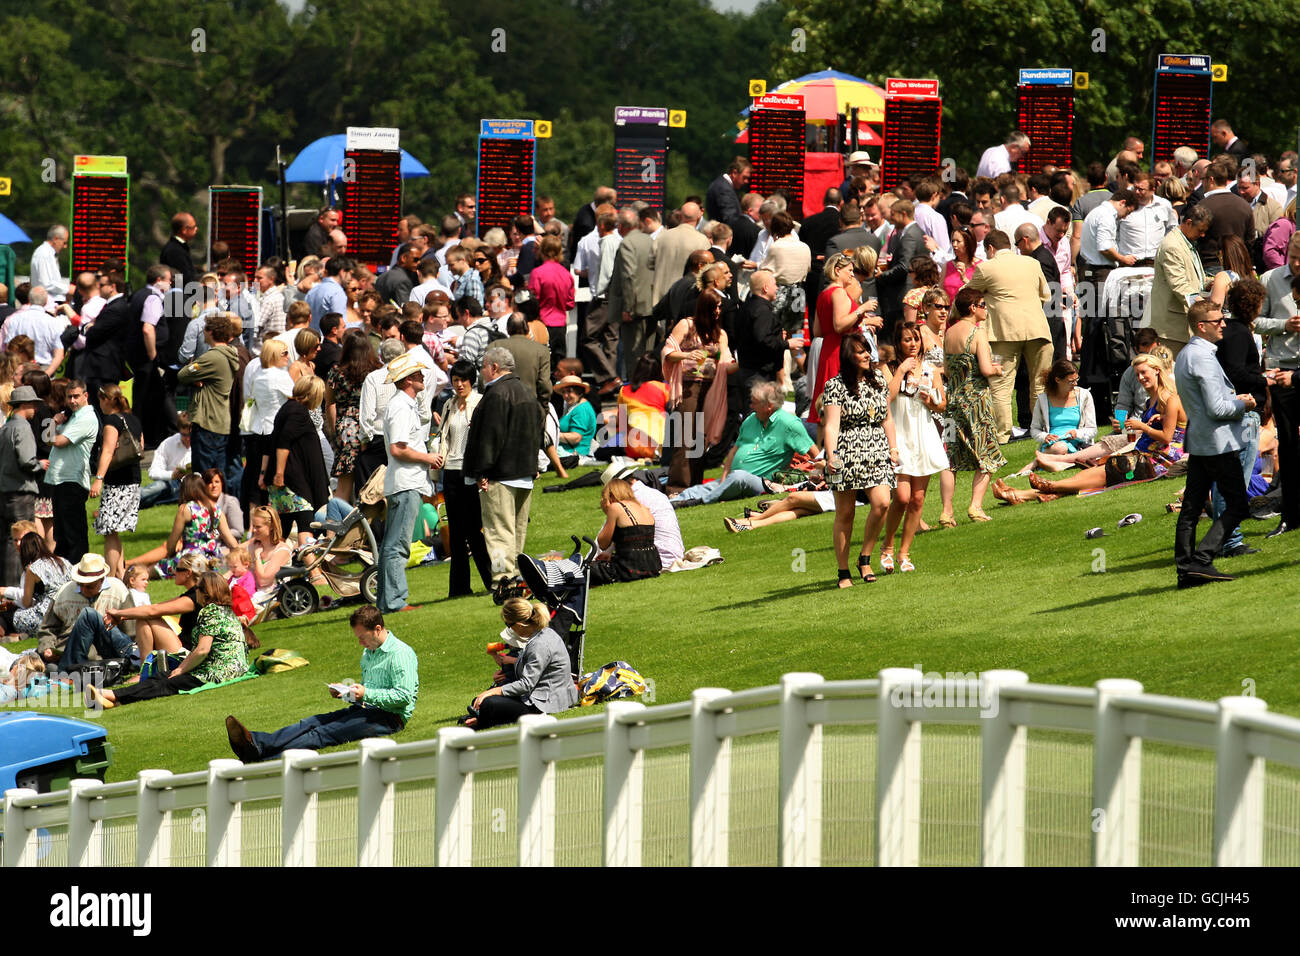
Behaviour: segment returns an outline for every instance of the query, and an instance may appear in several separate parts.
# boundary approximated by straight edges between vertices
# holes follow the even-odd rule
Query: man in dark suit
[[[1223,152],[1232,156],[1240,163],[1251,155],[1250,150],[1246,142],[1236,136],[1230,124],[1225,119],[1218,119],[1211,123],[1210,134],[1212,145]]]
[[[550,349],[530,338],[528,321],[522,313],[516,311],[507,319],[506,328],[508,338],[495,343],[510,352],[515,357],[515,374],[521,381],[535,392],[540,407],[544,415],[552,393]]]
[[[1249,202],[1229,190],[1236,177],[1236,163],[1231,156],[1221,155],[1211,162],[1206,172],[1207,190],[1201,202],[1213,215],[1213,221],[1198,245],[1204,269],[1209,277],[1223,269],[1219,253],[1222,237],[1236,234],[1250,247],[1255,238],[1254,216]]]
[[[707,214],[710,219],[730,224],[741,212],[739,194],[747,186],[751,168],[750,163],[742,157],[736,157],[729,166],[727,172],[713,181],[708,188],[705,202]]]
[[[714,222],[709,226],[707,233],[713,244],[708,251],[712,254],[714,262],[724,262],[728,265],[732,275],[732,289],[737,288],[741,277],[741,265],[733,260],[731,251],[733,235],[733,230],[726,223]]]
[[[748,257],[756,244],[762,228],[760,213],[763,198],[760,194],[751,192],[743,195],[740,201],[740,213],[726,223],[732,228],[732,247],[736,253]]]
[[[861,212],[855,204],[847,203],[840,208],[840,231],[826,241],[825,258],[828,259],[837,253],[866,247],[870,248],[879,255],[883,245],[880,240],[871,230],[864,227],[861,222]],[[863,295],[868,298],[877,297],[877,287],[874,277],[863,282]]]
[[[963,202],[973,207],[975,205],[966,193],[969,186],[969,174],[964,168],[958,167],[954,169],[950,192],[940,200],[936,207],[936,212],[940,214],[951,230],[951,209],[956,203]]]
[[[689,254],[683,275],[670,285],[668,290],[655,305],[652,315],[654,321],[665,324],[666,330],[670,333],[678,321],[682,318],[693,314],[699,291],[696,286],[700,272],[708,265],[715,261],[711,250],[697,250]]]
[[[617,193],[612,187],[600,186],[595,191],[593,201],[580,208],[575,215],[569,230],[567,249],[567,262],[573,263],[576,258],[578,242],[596,227],[596,208],[603,204],[616,205]]]
[[[1023,223],[1015,229],[1014,245],[1022,256],[1029,256],[1037,260],[1041,267],[1052,297],[1044,306],[1053,345],[1053,361],[1065,358],[1066,333],[1063,315],[1060,269],[1052,252],[1042,243],[1038,226],[1033,223]]]
[[[812,260],[808,275],[803,282],[808,303],[815,303],[824,283],[823,271],[827,241],[840,231],[840,210],[842,195],[838,188],[830,187],[824,192],[824,210],[806,218],[799,230],[799,237],[810,249]]]
[[[409,300],[411,291],[420,280],[419,276],[415,270],[419,257],[415,248],[409,242],[398,247],[397,262],[395,266],[387,270],[375,281],[375,290],[385,304],[390,303],[401,307]]]
[[[164,314],[171,346],[163,354],[161,365],[169,364],[175,360],[175,353],[181,342],[185,329],[192,316],[185,307],[186,295],[195,296],[195,285],[200,277],[189,243],[197,234],[198,228],[194,217],[187,212],[176,213],[171,220],[172,236],[162,248],[158,262],[170,268],[172,275],[171,288],[166,298]]]
[[[750,276],[750,293],[742,308],[742,314],[736,330],[736,349],[740,365],[739,376],[742,394],[747,393],[755,379],[775,381],[783,368],[784,356],[787,347],[783,329],[773,306],[777,291],[777,286],[773,273],[759,269]]]
[[[119,272],[104,278],[107,302],[85,332],[85,344],[78,367],[78,373],[85,382],[92,406],[98,411],[98,396],[100,387],[107,383],[118,383],[125,377],[123,367],[124,347],[130,327],[130,303],[123,293],[125,284]]]
[[[168,266],[160,264],[149,267],[146,273],[146,284],[128,299],[128,323],[124,338],[126,358],[134,375],[133,400],[144,429],[145,446],[152,449],[178,429],[173,394],[164,386],[163,369],[167,354],[175,355],[178,344],[171,340],[168,320],[162,317],[166,298],[173,286],[173,272]]]
[[[888,264],[878,267],[876,282],[880,313],[884,323],[880,335],[881,342],[892,340],[894,324],[903,316],[903,297],[913,286],[910,269],[912,259],[926,254],[924,235],[914,220],[914,204],[907,200],[898,200],[890,209],[889,218],[894,227],[887,252],[890,258]]]

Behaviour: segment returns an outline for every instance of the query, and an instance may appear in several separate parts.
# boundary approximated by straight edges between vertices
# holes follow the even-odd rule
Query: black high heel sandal
[[[851,585],[852,579],[850,569],[838,569],[838,582],[848,581]],[[837,583],[837,588],[842,588],[841,584]]]
[[[870,566],[870,555],[862,555],[860,554],[857,561],[857,566],[863,581],[867,583],[874,583],[877,579]]]

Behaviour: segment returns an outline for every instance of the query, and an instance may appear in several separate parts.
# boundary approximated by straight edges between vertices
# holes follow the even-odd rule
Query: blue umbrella
[[[2,214],[0,214],[0,244],[27,243],[32,241],[19,226]]]
[[[346,134],[336,134],[317,139],[302,150],[286,170],[285,182],[323,183],[341,178],[343,174]],[[401,150],[400,173],[402,178],[425,177],[430,175],[428,169],[405,150]]]

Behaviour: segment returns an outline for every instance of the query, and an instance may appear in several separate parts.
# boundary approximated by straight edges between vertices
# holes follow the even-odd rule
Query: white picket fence
[[[1144,694],[1137,681],[1102,680],[1093,689],[1032,684],[1022,671],[993,671],[977,679],[926,679],[919,670],[887,669],[874,680],[826,681],[816,674],[786,674],[779,685],[738,692],[701,688],[686,702],[648,707],[632,702],[611,703],[602,714],[563,720],[526,716],[518,726],[483,733],[448,727],[426,741],[365,740],[358,749],[324,755],[302,750],[256,766],[218,759],[198,773],[143,770],[135,781],[107,784],[79,779],[57,794],[12,789],[4,795],[4,866],[333,865],[936,865],[1300,865],[1300,720],[1270,714],[1262,700],[1235,696],[1211,703]]]

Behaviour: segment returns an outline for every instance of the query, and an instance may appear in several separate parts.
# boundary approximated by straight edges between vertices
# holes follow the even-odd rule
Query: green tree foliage
[[[938,77],[944,102],[942,152],[973,172],[982,150],[997,143],[1015,123],[1017,69],[1021,67],[1066,67],[1090,73],[1090,89],[1077,93],[1074,148],[1076,165],[1113,155],[1128,134],[1149,141],[1152,123],[1152,82],[1159,53],[1200,53],[1229,65],[1228,82],[1213,84],[1213,115],[1227,117],[1246,141],[1271,156],[1295,147],[1295,129],[1300,120],[1300,103],[1281,92],[1288,87],[1281,73],[1290,56],[1289,41],[1300,26],[1300,5],[1274,0],[1246,0],[1219,7],[1189,0],[971,0],[960,4],[933,0],[847,4],[834,0],[786,0],[785,34],[796,27],[806,30],[807,52],[795,54],[785,40],[774,51],[776,76],[792,76],[830,66],[882,83],[888,77]]]

